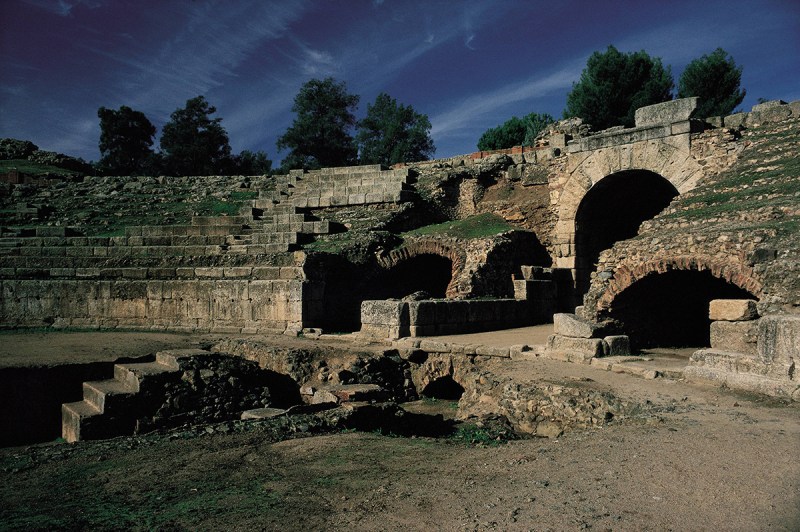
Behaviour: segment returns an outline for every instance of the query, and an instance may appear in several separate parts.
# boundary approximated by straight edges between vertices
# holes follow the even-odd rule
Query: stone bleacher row
[[[303,174],[302,180],[295,183],[296,188],[291,200],[293,205],[300,208],[320,208],[381,203],[397,203],[411,199],[412,192],[407,188],[409,172],[407,168],[402,169],[382,171],[380,165],[351,167],[335,173],[338,169],[324,169]]]
[[[358,205],[383,202],[396,203],[408,199],[408,170],[384,170],[378,165],[357,167],[329,168],[309,172],[295,171],[283,176],[275,176],[273,189],[259,191],[259,198],[249,202],[237,216],[194,216],[189,225],[127,226],[124,236],[106,237],[82,237],[77,229],[65,227],[42,227],[26,230],[17,236],[0,238],[0,268],[5,278],[20,274],[24,277],[50,277],[46,270],[56,270],[54,277],[60,277],[76,265],[80,268],[98,268],[105,259],[127,258],[131,259],[210,256],[224,254],[258,255],[291,251],[312,235],[328,234],[331,229],[329,221],[317,219],[301,210],[320,207]]]

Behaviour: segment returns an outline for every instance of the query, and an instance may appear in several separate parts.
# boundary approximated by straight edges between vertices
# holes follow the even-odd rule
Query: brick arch
[[[632,170],[648,171],[659,175],[671,183],[681,195],[694,188],[703,174],[702,167],[689,153],[688,146],[681,148],[661,140],[649,140],[618,146],[602,148],[588,152],[581,152],[569,155],[566,169],[567,177],[557,201],[558,216],[555,229],[557,243],[562,245],[561,257],[573,257],[576,214],[583,198],[591,188],[603,179],[618,172]]]
[[[456,284],[457,279],[463,272],[466,261],[466,255],[464,251],[447,243],[435,240],[422,239],[409,242],[401,248],[378,254],[376,258],[379,266],[388,270],[407,260],[423,255],[436,255],[449,259],[452,264],[452,270],[451,279],[446,289],[446,297],[451,298],[457,296],[458,292]]]
[[[613,278],[608,281],[604,289],[596,299],[595,310],[599,316],[607,312],[618,295],[638,281],[650,275],[661,274],[675,270],[698,271],[707,271],[717,278],[724,280],[749,292],[761,300],[763,293],[763,286],[751,268],[738,262],[705,255],[686,255],[662,258],[632,263],[623,260],[615,269]]]

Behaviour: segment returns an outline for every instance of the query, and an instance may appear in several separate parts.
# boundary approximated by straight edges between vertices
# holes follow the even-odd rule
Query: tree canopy
[[[307,169],[311,168],[345,166],[353,164],[357,161],[357,148],[351,132],[356,124],[354,112],[360,97],[348,93],[344,82],[338,82],[329,77],[323,80],[311,79],[303,85],[295,98],[292,110],[296,115],[293,123],[277,141],[278,150],[289,149],[290,151],[283,163],[284,169],[299,168]]]
[[[272,161],[268,159],[266,153],[262,151],[253,152],[248,150],[244,150],[239,154],[232,157],[231,166],[231,172],[242,175],[265,175],[270,173],[272,166]]]
[[[124,105],[117,110],[100,107],[97,113],[100,123],[100,133],[99,148],[101,157],[97,164],[98,170],[105,174],[124,175],[130,175],[144,170],[153,154],[151,147],[156,131],[155,127],[142,112],[136,111]]]
[[[187,100],[186,106],[173,112],[170,116],[171,120],[164,126],[160,142],[167,171],[176,175],[211,175],[227,169],[230,164],[231,150],[227,133],[221,124],[221,118],[210,118],[217,110],[207,102],[203,95]]]
[[[495,128],[491,128],[484,132],[477,143],[478,150],[493,150],[510,148],[516,146],[530,146],[534,144],[536,137],[546,126],[554,121],[553,117],[548,114],[531,113],[521,118],[515,116]]]
[[[597,131],[619,125],[630,127],[634,125],[634,113],[637,108],[670,100],[674,84],[670,68],[662,66],[660,58],[652,58],[645,52],[621,53],[613,46],[609,46],[605,52],[595,52],[590,56],[578,82],[574,84],[567,98],[567,104],[564,114],[565,118],[576,116],[591,124]]]
[[[714,52],[696,59],[689,63],[679,79],[678,88],[678,98],[682,98],[695,96],[699,97],[698,107],[695,113],[698,117],[722,116],[730,114],[744,99],[746,91],[740,88],[742,68],[736,66],[734,59],[721,48],[717,48]]]
[[[366,117],[358,123],[358,131],[356,138],[361,164],[381,164],[389,166],[399,162],[412,162],[428,159],[436,150],[430,135],[431,124],[427,116],[416,112],[412,107],[400,104],[386,93],[380,93],[373,104],[368,104]]]

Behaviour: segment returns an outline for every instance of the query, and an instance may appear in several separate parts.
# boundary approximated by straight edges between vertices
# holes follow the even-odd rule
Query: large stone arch
[[[636,347],[709,347],[710,337],[709,302],[715,299],[761,299],[763,292],[763,286],[750,267],[742,264],[733,258],[723,258],[704,255],[688,255],[629,262],[624,261],[617,265],[612,278],[604,282],[596,280],[586,300],[587,308],[594,311],[596,320],[613,319]]]
[[[411,259],[427,255],[439,256],[450,260],[452,265],[451,276],[445,294],[447,298],[455,298],[458,294],[457,281],[464,269],[466,261],[466,254],[463,248],[457,248],[444,242],[433,240],[420,239],[411,241],[401,248],[382,253],[376,256],[378,265],[384,269],[389,270]]]
[[[684,134],[579,152],[569,154],[559,180],[563,185],[554,187],[553,200],[556,204],[557,218],[554,230],[554,255],[556,266],[575,270],[575,258],[576,215],[583,199],[590,190],[607,177],[627,171],[643,171],[662,176],[681,194],[694,188],[703,175],[703,168],[691,155],[689,148],[689,134]]]
[[[666,273],[673,270],[696,271],[707,271],[714,276],[751,293],[760,300],[763,294],[763,286],[752,268],[734,260],[721,258],[705,255],[694,254],[655,258],[643,261],[632,260],[619,262],[615,267],[613,277],[605,282],[601,290],[587,296],[589,307],[600,317],[607,312],[616,297],[638,281],[650,275]]]

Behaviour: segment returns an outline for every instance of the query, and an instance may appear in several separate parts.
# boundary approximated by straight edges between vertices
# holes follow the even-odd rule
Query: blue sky
[[[293,121],[291,106],[299,87],[309,79],[331,76],[347,84],[349,92],[360,95],[359,118],[381,91],[429,116],[438,158],[472,152],[481,133],[513,116],[536,111],[560,117],[572,83],[578,79],[589,55],[612,44],[624,52],[644,50],[671,66],[676,82],[688,62],[721,46],[744,68],[742,85],[748,92],[741,109],[748,110],[759,98],[800,100],[800,0],[545,1],[327,0],[0,0],[0,136],[31,140],[42,148],[97,160],[99,132],[98,108],[127,105],[144,113],[160,129],[172,112],[199,94],[217,108],[234,150],[263,150],[277,163],[285,154],[276,151],[275,141]]]

